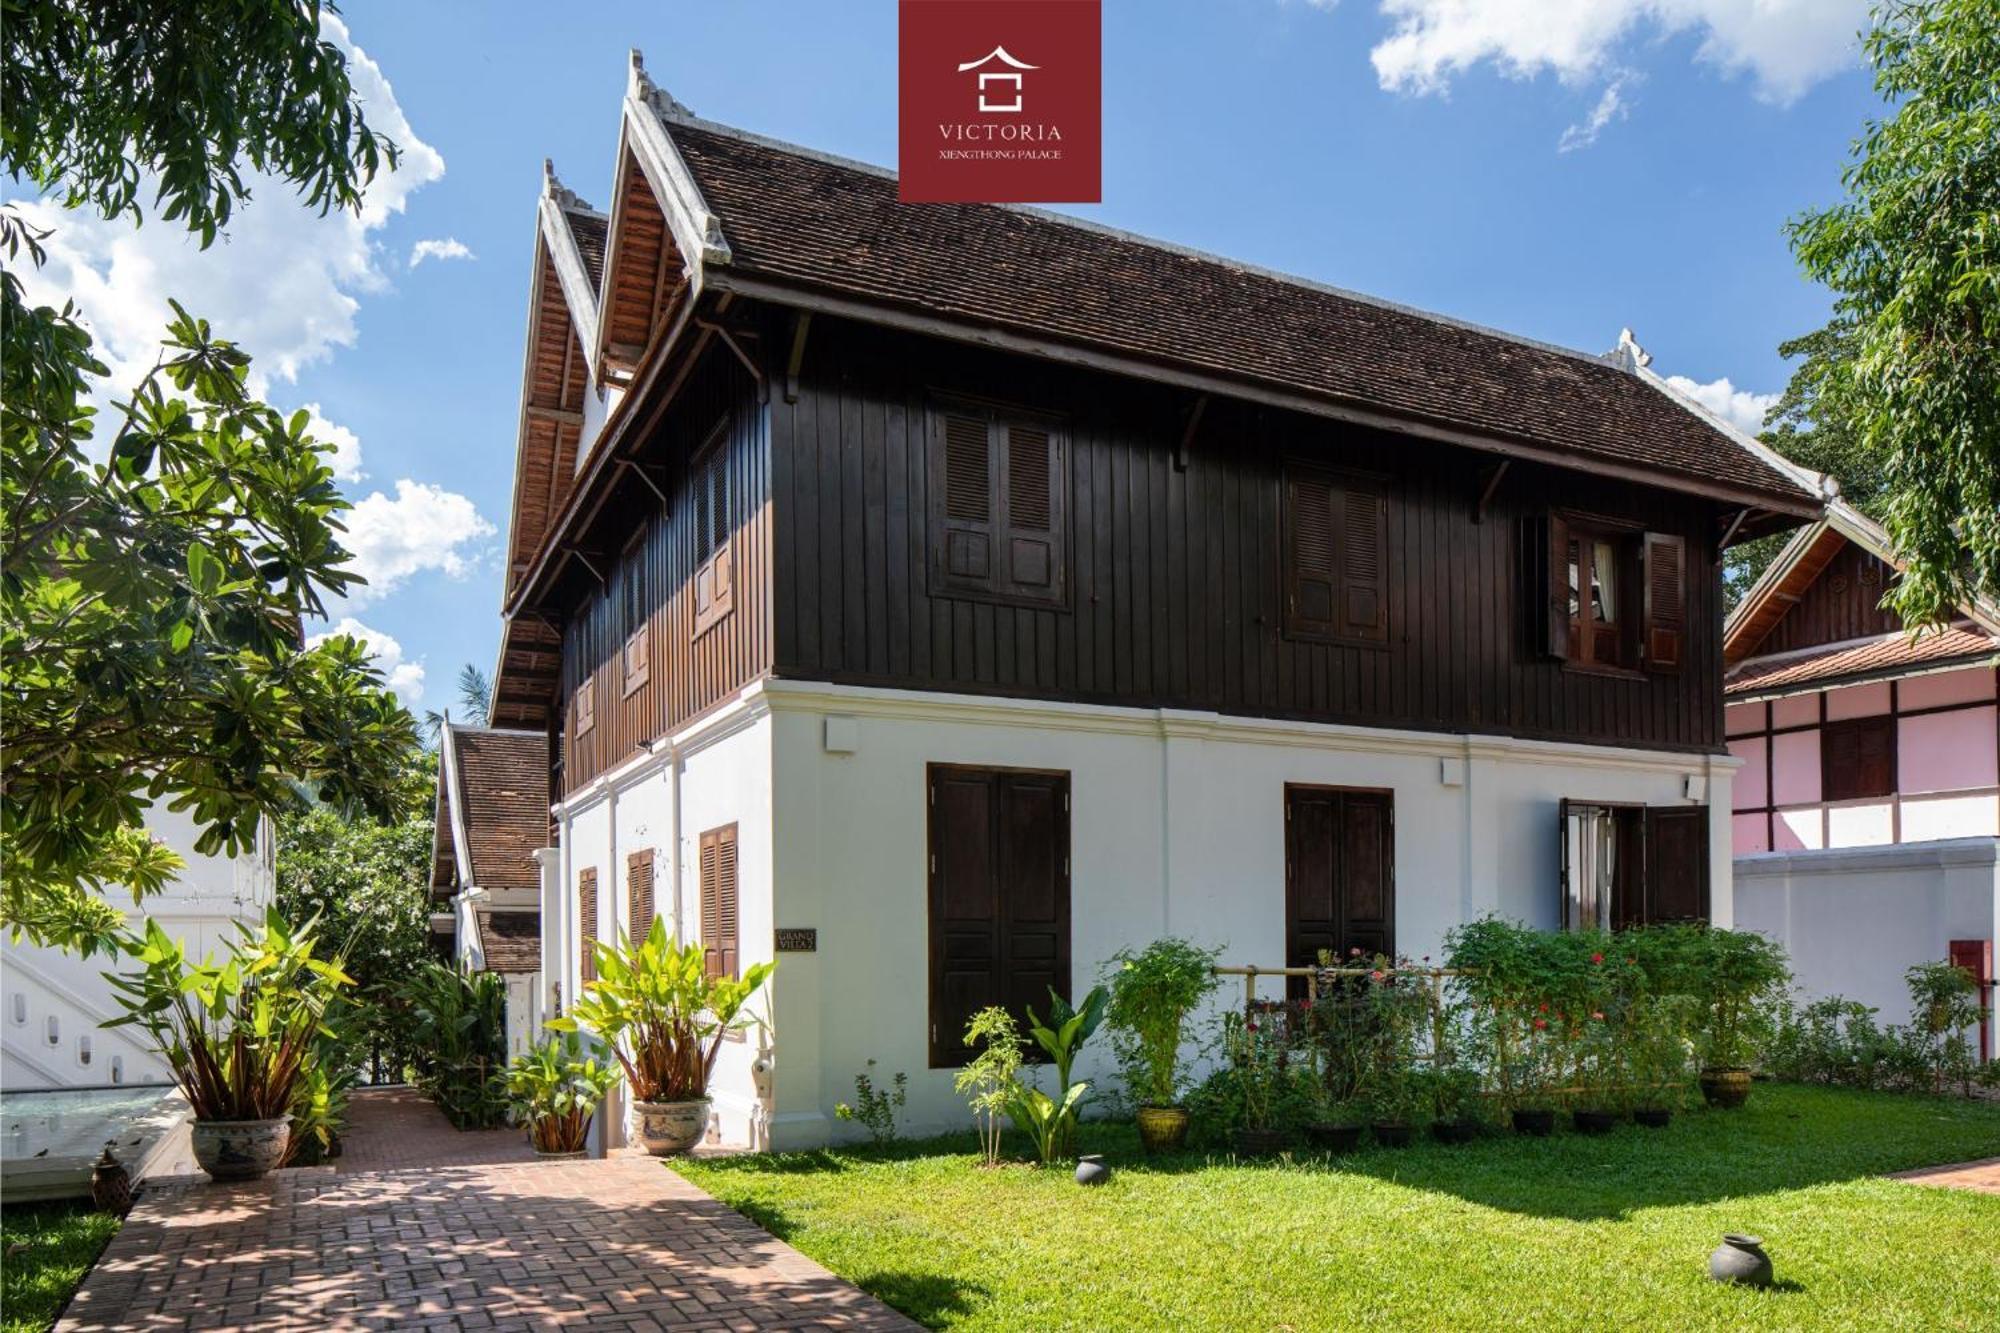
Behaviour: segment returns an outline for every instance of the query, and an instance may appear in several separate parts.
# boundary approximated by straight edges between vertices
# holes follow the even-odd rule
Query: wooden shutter
[[[645,939],[655,915],[654,898],[654,849],[648,848],[629,854],[627,862],[627,900],[630,938],[635,944]]]
[[[1546,600],[1544,651],[1550,657],[1566,660],[1570,657],[1572,626],[1570,568],[1570,535],[1568,523],[1561,515],[1550,513],[1543,524],[1545,538]],[[1582,590],[1582,571],[1579,569],[1579,595]]]
[[[1686,636],[1686,564],[1685,539],[1679,535],[1648,532],[1643,540],[1645,636],[1643,658],[1646,669],[1659,672],[1678,672],[1683,664]]]
[[[1286,628],[1289,633],[1305,636],[1328,636],[1335,632],[1339,589],[1334,512],[1335,492],[1327,477],[1301,471],[1288,476],[1286,498]]]
[[[1341,582],[1339,635],[1380,643],[1387,638],[1387,497],[1379,484],[1348,478],[1341,490],[1340,563]]]
[[[1709,812],[1706,806],[1649,807],[1646,812],[1646,919],[1652,922],[1697,921],[1709,919]]]
[[[1313,967],[1322,949],[1344,959],[1354,947],[1369,955],[1394,952],[1394,874],[1393,797],[1385,792],[1290,784],[1284,790],[1286,829],[1286,966]],[[1301,997],[1306,991],[1301,977],[1290,989]]]
[[[1890,796],[1896,788],[1896,719],[1886,715],[1827,722],[1821,730],[1822,799],[1830,802]]]
[[[1046,426],[1015,423],[1003,425],[1006,468],[1006,591],[1037,600],[1058,600],[1063,596],[1063,488],[1059,485],[1062,469],[1059,440]]]
[[[1948,941],[1948,961],[1954,966],[1964,969],[1972,978],[1976,988],[1975,999],[1982,1009],[1976,1058],[1982,1060],[1995,1058],[1991,1038],[1994,968],[1992,939],[1955,939]]]
[[[943,480],[941,572],[948,586],[973,590],[991,590],[995,576],[994,485],[995,460],[989,419],[953,410],[937,414],[935,459]]]
[[[731,824],[701,833],[699,843],[699,878],[700,920],[705,972],[710,976],[736,976],[740,974],[737,825]]]
[[[1064,774],[933,765],[929,773],[930,1066],[955,1068],[976,1054],[962,1043],[968,1019],[983,1007],[1002,1004],[1021,1019],[1028,1004],[1045,1013],[1050,988],[1068,997],[1070,980],[1069,777]]]
[[[719,427],[718,436],[693,467],[690,479],[694,502],[693,511],[696,571],[693,581],[693,635],[697,637],[730,613],[733,607],[733,557],[730,540],[732,518],[728,490],[727,444]]]
[[[593,867],[578,872],[578,912],[581,979],[586,983],[596,980],[595,944],[598,938],[598,913],[597,870]]]

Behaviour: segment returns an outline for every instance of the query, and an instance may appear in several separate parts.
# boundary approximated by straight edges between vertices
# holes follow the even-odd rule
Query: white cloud
[[[1512,77],[1530,78],[1547,71],[1569,84],[1590,84],[1621,63],[1621,52],[1642,39],[1693,33],[1699,37],[1697,58],[1729,75],[1748,74],[1760,99],[1782,105],[1793,102],[1817,82],[1849,64],[1855,58],[1867,0],[1380,0],[1380,11],[1393,22],[1393,30],[1370,53],[1383,88],[1420,94],[1446,92],[1452,78],[1488,61]]]
[[[378,490],[359,500],[343,518],[348,530],[344,544],[354,553],[352,568],[369,582],[351,593],[346,603],[358,607],[383,599],[415,574],[437,570],[452,578],[462,578],[474,571],[479,555],[476,545],[497,531],[464,495],[406,478],[397,481],[394,499]]]
[[[1623,120],[1629,112],[1629,104],[1622,95],[1630,76],[1622,76],[1612,80],[1604,89],[1598,101],[1585,122],[1567,127],[1558,142],[1558,152],[1566,153],[1594,145],[1603,129],[1615,119]]]
[[[416,242],[410,253],[407,267],[414,269],[426,259],[451,260],[469,260],[477,258],[470,249],[455,238],[448,237],[440,239],[422,239]]]
[[[267,398],[273,384],[295,383],[301,371],[355,341],[358,297],[386,286],[375,233],[405,208],[412,193],[444,175],[444,159],[412,129],[380,67],[352,42],[341,19],[323,11],[322,33],[347,53],[350,78],[372,126],[395,141],[404,154],[396,170],[378,175],[366,189],[361,213],[318,214],[281,180],[245,170],[254,197],[236,210],[225,234],[204,252],[182,227],[151,212],[142,227],[33,199],[17,201],[27,221],[51,230],[46,266],[17,269],[32,300],[56,304],[75,299],[113,376],[100,392],[100,407],[125,394],[156,360],[172,297],[255,357],[249,388]],[[139,198],[151,201],[154,183],[150,176],[140,182]]]
[[[307,433],[315,439],[334,446],[334,452],[326,459],[336,479],[345,482],[358,482],[367,476],[361,469],[362,448],[360,440],[352,431],[329,420],[317,401],[302,405],[309,417]]]
[[[1762,430],[1765,415],[1781,396],[1776,393],[1756,393],[1736,388],[1727,376],[1703,384],[1686,377],[1675,375],[1666,377],[1668,383],[1677,390],[1693,398],[1713,413],[1754,437]]]
[[[314,647],[335,636],[349,636],[361,641],[374,664],[384,675],[387,685],[408,708],[415,708],[423,696],[425,668],[421,661],[407,662],[403,660],[403,649],[396,639],[351,617],[342,617],[329,631],[310,637],[306,646]]]

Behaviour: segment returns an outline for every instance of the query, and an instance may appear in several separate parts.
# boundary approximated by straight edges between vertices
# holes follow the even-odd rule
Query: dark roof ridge
[[[1062,226],[1072,227],[1316,292],[1377,307],[1465,331],[1504,340],[1627,374],[1632,373],[1611,355],[1596,354],[1340,286],[1320,280],[1035,205],[1012,203],[958,205],[1000,209]],[[664,109],[655,101],[653,110],[665,124],[686,126],[891,181],[900,179],[893,169],[798,144],[736,126],[708,120],[689,111]]]

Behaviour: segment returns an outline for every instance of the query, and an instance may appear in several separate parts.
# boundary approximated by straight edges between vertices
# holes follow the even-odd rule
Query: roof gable
[[[451,845],[459,885],[487,890],[540,890],[540,874],[532,854],[549,843],[549,765],[547,736],[536,732],[497,730],[447,724],[440,745],[441,812],[448,806]]]

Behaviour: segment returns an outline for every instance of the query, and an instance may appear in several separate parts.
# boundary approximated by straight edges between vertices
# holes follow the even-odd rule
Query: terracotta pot
[[[1281,1152],[1286,1146],[1286,1136],[1283,1131],[1274,1129],[1240,1129],[1235,1132],[1238,1155],[1249,1157],[1269,1156]]]
[[[1723,1235],[1723,1243],[1712,1252],[1709,1261],[1709,1276],[1719,1282],[1755,1286],[1767,1286],[1772,1282],[1773,1272],[1771,1260],[1761,1249],[1762,1241],[1758,1236],[1731,1233]]]
[[[1633,1113],[1634,1123],[1644,1127],[1658,1129],[1667,1127],[1672,1117],[1671,1108],[1636,1108]]]
[[[1392,1148],[1401,1148],[1409,1146],[1415,1133],[1413,1126],[1403,1123],[1376,1122],[1371,1127],[1374,1140],[1380,1146]]]
[[[1555,1111],[1543,1109],[1538,1110],[1518,1109],[1512,1113],[1512,1125],[1518,1134],[1537,1137],[1547,1137],[1553,1132],[1555,1121]]]
[[[1573,1112],[1572,1121],[1576,1130],[1584,1134],[1599,1135],[1609,1132],[1615,1125],[1617,1118],[1615,1113],[1610,1111],[1580,1109]]]
[[[1360,1125],[1317,1123],[1306,1126],[1307,1139],[1316,1147],[1340,1156],[1349,1153],[1357,1148],[1362,1130]]]
[[[1441,1143],[1457,1145],[1469,1142],[1478,1137],[1481,1127],[1477,1120],[1435,1121],[1431,1127],[1433,1136]]]
[[[1719,1109],[1735,1109],[1744,1106],[1751,1091],[1752,1077],[1749,1068],[1711,1068],[1701,1070],[1699,1084],[1703,1095],[1708,1104]]]
[[[1140,1106],[1135,1114],[1142,1145],[1150,1153],[1159,1153],[1179,1150],[1184,1146],[1191,1117],[1185,1108],[1178,1106]]]
[[[239,1121],[195,1121],[191,1128],[191,1146],[196,1161],[211,1178],[218,1182],[257,1180],[275,1169],[283,1159],[290,1137],[290,1115],[274,1119]]]
[[[637,1120],[637,1139],[647,1155],[664,1156],[683,1154],[700,1142],[707,1128],[710,1099],[704,1098],[674,1102],[650,1102],[635,1100],[633,1106]]]

